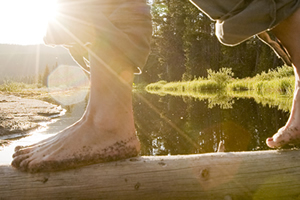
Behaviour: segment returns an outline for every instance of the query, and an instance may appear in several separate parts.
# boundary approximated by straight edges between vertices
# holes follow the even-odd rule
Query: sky
[[[36,44],[43,44],[43,37],[46,31],[47,24],[48,20],[49,20],[55,16],[56,0],[0,0],[0,43],[9,44],[19,44],[23,45]]]

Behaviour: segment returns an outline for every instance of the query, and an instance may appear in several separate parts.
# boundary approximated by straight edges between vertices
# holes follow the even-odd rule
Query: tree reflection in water
[[[142,150],[141,155],[166,155],[189,154],[216,152],[220,141],[224,141],[225,151],[247,151],[268,149],[265,143],[265,139],[275,133],[278,129],[284,125],[288,118],[291,105],[292,97],[285,97],[274,94],[254,95],[250,92],[237,93],[233,94],[224,93],[206,93],[189,95],[176,93],[172,94],[155,94],[135,92],[133,101],[136,127],[142,146]],[[57,122],[48,125],[48,129],[42,132],[46,134],[56,133],[80,118],[85,109],[88,98],[86,101],[79,104],[63,107],[68,111]],[[35,137],[34,131],[31,136]],[[33,143],[28,139],[29,144]],[[2,154],[7,154],[4,150]],[[17,145],[12,143],[10,146]]]
[[[278,129],[284,125],[288,118],[291,99],[290,97],[281,97],[275,98],[271,95],[266,95],[262,96],[250,94],[249,92],[232,94],[218,93],[208,93],[197,96],[181,95],[160,95],[138,92],[134,94],[134,111],[137,131],[142,144],[142,155],[167,155],[188,154],[216,152],[220,141],[223,141],[225,145],[225,151],[247,151],[268,149],[265,143],[266,138],[274,134]]]

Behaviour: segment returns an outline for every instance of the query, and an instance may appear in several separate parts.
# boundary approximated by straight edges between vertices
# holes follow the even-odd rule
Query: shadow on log
[[[240,200],[245,199],[300,199],[300,151],[283,151],[278,151],[239,152],[231,153],[215,153],[195,155],[175,156],[138,157],[116,162],[92,165],[81,168],[58,172],[32,174],[20,172],[14,169],[9,165],[4,165],[0,166],[0,200],[21,199],[104,199],[146,200],[151,199],[156,200],[160,199],[181,200],[199,199],[203,200],[210,199]]]

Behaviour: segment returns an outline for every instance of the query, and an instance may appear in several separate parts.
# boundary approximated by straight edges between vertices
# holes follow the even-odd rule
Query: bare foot
[[[118,127],[114,129],[108,129],[100,127],[84,117],[81,121],[42,143],[17,151],[13,156],[15,158],[12,163],[13,166],[23,171],[35,172],[46,171],[53,171],[72,168],[95,163],[104,162],[122,159],[135,156],[139,153],[140,145],[133,129],[121,127]]]
[[[280,128],[277,133],[272,137],[267,139],[266,141],[267,145],[271,148],[276,148],[281,147],[288,144],[296,144],[300,142],[300,129],[296,127],[291,127],[287,128],[285,127]]]
[[[124,60],[118,60],[114,59],[113,62],[106,66],[95,57],[91,57],[91,86],[90,99],[85,113],[79,121],[56,135],[50,138],[33,145],[26,147],[17,147],[12,164],[14,167],[23,171],[34,172],[54,171],[74,168],[90,164],[117,160],[137,156],[140,150],[140,144],[135,131],[132,107],[132,100],[131,89],[133,78],[133,68],[127,64]],[[120,66],[120,65],[125,67],[120,71],[111,70]]]
[[[281,147],[288,144],[296,144],[300,142],[300,91],[299,87],[300,85],[299,81],[296,81],[296,85],[294,93],[293,105],[291,111],[291,113],[289,119],[284,127],[280,128],[276,134],[274,134],[272,138],[268,138],[266,141],[267,145],[272,148],[276,148]]]
[[[294,69],[295,73],[295,87],[293,100],[293,104],[291,110],[290,116],[285,126],[280,129],[273,137],[266,140],[267,145],[272,148],[275,148],[283,146],[287,144],[296,144],[300,142],[300,55],[300,39],[299,35],[300,27],[300,8],[296,12],[276,26],[272,31],[282,44],[289,55],[293,64]]]

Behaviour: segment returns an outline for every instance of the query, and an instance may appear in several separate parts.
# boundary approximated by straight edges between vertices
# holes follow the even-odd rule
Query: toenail
[[[16,146],[14,150],[16,152],[23,148],[23,146]]]
[[[268,138],[267,141],[269,142],[273,141],[273,138]]]

